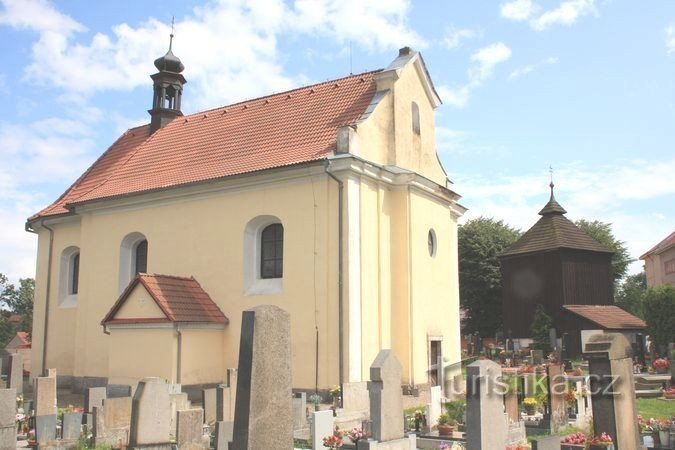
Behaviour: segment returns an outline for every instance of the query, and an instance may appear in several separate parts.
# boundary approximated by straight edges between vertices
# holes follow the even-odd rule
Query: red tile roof
[[[192,323],[212,323],[227,324],[229,320],[193,277],[189,278],[165,275],[145,274],[138,274],[125,290],[102,321],[102,325],[129,323],[154,323],[169,322]],[[115,318],[116,314],[134,289],[140,282],[164,314],[166,318]]]
[[[634,329],[642,329],[646,328],[645,322],[641,319],[629,313],[617,306],[611,305],[564,305],[563,307],[570,312],[594,323],[607,330]]]
[[[177,118],[150,136],[148,124],[128,130],[55,202],[29,219],[67,213],[71,204],[138,193],[221,178],[229,176],[324,159],[335,149],[337,128],[356,122],[371,102],[376,90],[374,76],[378,70],[351,76]]]
[[[671,234],[661,241],[640,257],[640,259],[645,259],[648,255],[653,254],[657,254],[661,253],[671,247],[675,246],[675,230]]]

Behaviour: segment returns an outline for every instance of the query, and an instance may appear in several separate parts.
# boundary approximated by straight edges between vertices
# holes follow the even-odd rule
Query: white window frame
[[[263,215],[256,217],[248,222],[245,228],[244,233],[243,267],[244,277],[244,295],[250,296],[255,295],[270,295],[282,293],[283,288],[283,274],[281,278],[261,278],[261,235],[263,230],[268,226],[276,223],[283,225],[282,221],[277,217],[269,215]],[[286,233],[284,233],[284,246],[286,239]],[[282,273],[287,272],[283,269]]]
[[[76,246],[68,246],[61,253],[60,261],[59,280],[59,287],[58,306],[61,308],[72,308],[77,307],[78,294],[72,294],[72,285],[74,265],[74,259],[76,255],[80,254],[80,249]],[[78,281],[78,292],[80,283]],[[80,269],[81,267],[81,258],[80,260]]]
[[[147,239],[141,232],[132,232],[124,237],[120,246],[119,269],[119,276],[118,289],[119,293],[122,293],[136,275],[135,270],[135,253],[137,245],[142,241]]]

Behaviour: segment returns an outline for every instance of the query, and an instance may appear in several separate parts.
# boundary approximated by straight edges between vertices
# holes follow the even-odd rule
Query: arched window
[[[143,240],[136,244],[134,251],[134,275],[140,273],[146,273],[147,271],[148,244],[147,240]]]
[[[263,295],[276,294],[282,292],[283,273],[284,235],[284,227],[279,218],[269,215],[261,215],[250,220],[245,227],[244,236],[243,266],[244,270],[244,289],[245,295]]]
[[[418,105],[414,102],[413,101],[411,106],[412,120],[412,127],[414,134],[419,135],[421,134],[420,123],[420,114]]]
[[[433,229],[429,229],[428,234],[428,246],[429,256],[434,257],[436,253],[437,248],[436,235],[435,231]]]
[[[137,232],[133,232],[124,237],[120,246],[119,275],[119,280],[118,287],[120,293],[124,290],[137,273],[146,273],[148,270],[148,242],[145,236],[141,233]]]
[[[278,223],[269,225],[263,229],[261,234],[260,277],[264,279],[277,278],[282,278],[283,272],[283,226]]]
[[[77,306],[77,296],[79,289],[80,249],[74,245],[66,248],[62,251],[60,260],[59,283],[59,306],[63,308],[73,307]]]

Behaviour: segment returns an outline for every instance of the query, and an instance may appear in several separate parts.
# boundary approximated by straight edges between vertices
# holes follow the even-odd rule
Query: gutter
[[[176,384],[181,384],[182,360],[182,329],[181,331],[180,326],[177,322],[175,325],[175,330],[177,337],[177,350],[176,357],[177,355],[176,376]]]
[[[43,219],[40,225],[49,231],[49,239],[48,262],[45,301],[45,312],[44,319],[43,340],[42,363],[42,372],[44,375],[46,371],[47,339],[49,319],[50,295],[51,284],[52,264],[53,252],[54,230],[45,224]]]
[[[344,380],[344,359],[343,326],[343,237],[343,199],[344,185],[343,181],[338,178],[329,171],[331,161],[327,160],[325,171],[328,176],[337,182],[338,186],[338,325],[338,330],[339,334],[338,345],[339,369],[339,385],[342,387]]]

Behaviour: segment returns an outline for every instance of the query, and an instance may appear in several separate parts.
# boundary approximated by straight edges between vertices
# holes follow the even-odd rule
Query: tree
[[[0,272],[0,304],[4,304],[9,310],[4,313],[0,319],[0,347],[4,347],[17,331],[26,331],[30,333],[32,329],[33,301],[35,282],[33,278],[26,278],[20,279],[18,288],[11,284],[5,275]],[[21,322],[17,324],[10,323],[8,319],[10,314],[16,314],[21,316]]]
[[[458,229],[458,238],[460,299],[461,306],[467,310],[468,316],[464,324],[465,332],[470,333],[477,331],[483,336],[490,336],[503,326],[502,301],[502,292],[500,266],[497,256],[518,240],[521,235],[520,231],[509,227],[502,222],[491,218],[480,217],[468,221]]]
[[[645,295],[647,291],[646,275],[644,271],[637,274],[627,276],[616,292],[615,299],[616,305],[636,316],[644,319],[643,304]]]
[[[529,348],[533,349],[542,350],[545,355],[551,352],[550,339],[550,330],[553,326],[552,318],[546,313],[544,307],[539,303],[536,308],[531,327],[531,334],[533,341]]]
[[[645,320],[647,324],[647,331],[652,341],[657,347],[664,348],[671,342],[675,342],[675,287],[667,285],[657,287],[648,289],[644,297],[643,307]]]
[[[614,270],[614,277],[615,283],[622,279],[626,275],[629,264],[636,260],[631,258],[624,242],[619,240],[614,236],[611,228],[611,224],[602,222],[597,220],[591,221],[580,219],[574,223],[587,234],[597,241],[606,246],[609,250],[613,252],[612,259],[612,263]]]

